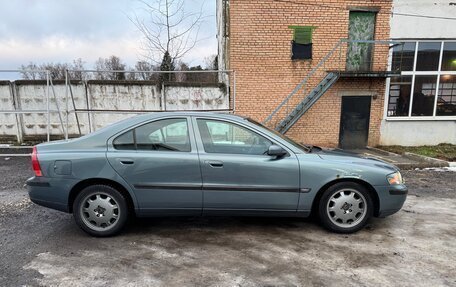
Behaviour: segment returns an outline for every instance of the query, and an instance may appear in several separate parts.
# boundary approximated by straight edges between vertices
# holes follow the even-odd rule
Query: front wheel
[[[122,194],[113,187],[105,185],[93,185],[85,188],[78,194],[73,204],[73,215],[77,224],[78,224],[81,229],[93,236],[102,237],[115,235],[122,229],[127,221],[128,215],[128,210],[126,200]]]
[[[373,213],[373,203],[368,191],[362,185],[352,182],[342,182],[334,185],[327,189],[323,194],[319,203],[319,216],[323,226],[333,232],[342,233],[352,233],[358,231],[364,227]]]

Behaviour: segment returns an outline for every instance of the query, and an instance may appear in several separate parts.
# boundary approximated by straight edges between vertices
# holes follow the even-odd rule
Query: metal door
[[[374,40],[375,27],[376,13],[370,12],[365,12],[351,11],[349,15],[349,35],[348,40],[353,41]],[[348,42],[347,52],[346,69],[348,71],[370,71],[372,66],[373,43],[359,42]]]
[[[339,144],[341,148],[350,149],[363,148],[367,146],[369,126],[370,112],[371,97],[367,96],[344,96],[342,99],[342,104],[340,128],[340,139]]]

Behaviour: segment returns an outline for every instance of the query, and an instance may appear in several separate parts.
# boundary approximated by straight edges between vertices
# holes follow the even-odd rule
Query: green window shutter
[[[298,44],[311,44],[312,42],[312,36],[313,30],[317,27],[311,26],[289,26],[290,29],[293,29],[293,40]]]

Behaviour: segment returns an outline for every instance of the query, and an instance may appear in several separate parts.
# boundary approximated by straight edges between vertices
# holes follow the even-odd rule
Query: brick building
[[[298,141],[318,145],[333,147],[339,146],[351,148],[369,145],[374,146],[379,143],[381,122],[383,117],[385,90],[385,80],[398,72],[388,71],[388,58],[390,42],[377,41],[389,39],[392,2],[379,0],[363,1],[322,0],[318,1],[300,0],[218,0],[217,16],[218,20],[219,64],[221,68],[236,70],[236,113],[249,116],[261,122],[267,120],[268,125],[281,131]],[[276,108],[279,109],[269,117]]]
[[[330,71],[336,71],[339,77],[303,115],[286,131],[287,135],[299,141],[324,146],[338,146],[377,145],[379,141],[379,133],[382,116],[388,58],[388,44],[378,45],[371,43],[340,43],[341,39],[347,39],[357,35],[350,30],[356,29],[357,21],[364,21],[363,27],[369,26],[368,33],[358,40],[384,40],[389,38],[389,28],[391,1],[342,1],[326,0],[322,1],[290,0],[279,1],[265,0],[231,0],[219,2],[219,19],[224,19],[219,26],[220,56],[219,63],[225,64],[224,68],[235,70],[237,79],[236,92],[236,112],[252,117],[259,121],[264,121],[273,111],[295,88],[304,79],[308,77],[303,86],[290,99],[287,107],[283,106],[268,124],[274,127],[308,94],[313,90]],[[352,45],[366,45],[369,51],[365,61],[369,66],[367,70],[360,67],[349,69],[346,58]],[[311,31],[307,35],[307,43],[303,43],[304,50],[310,46],[310,56],[295,59],[295,35],[301,32],[305,34],[306,29]],[[355,133],[359,140],[352,142],[343,139],[352,138]]]

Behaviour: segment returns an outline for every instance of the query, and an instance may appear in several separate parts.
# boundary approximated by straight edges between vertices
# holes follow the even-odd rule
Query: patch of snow
[[[444,172],[456,172],[456,165],[452,166],[450,164],[450,167],[439,167],[431,168],[433,167],[429,168],[423,168],[423,170],[437,171]]]

